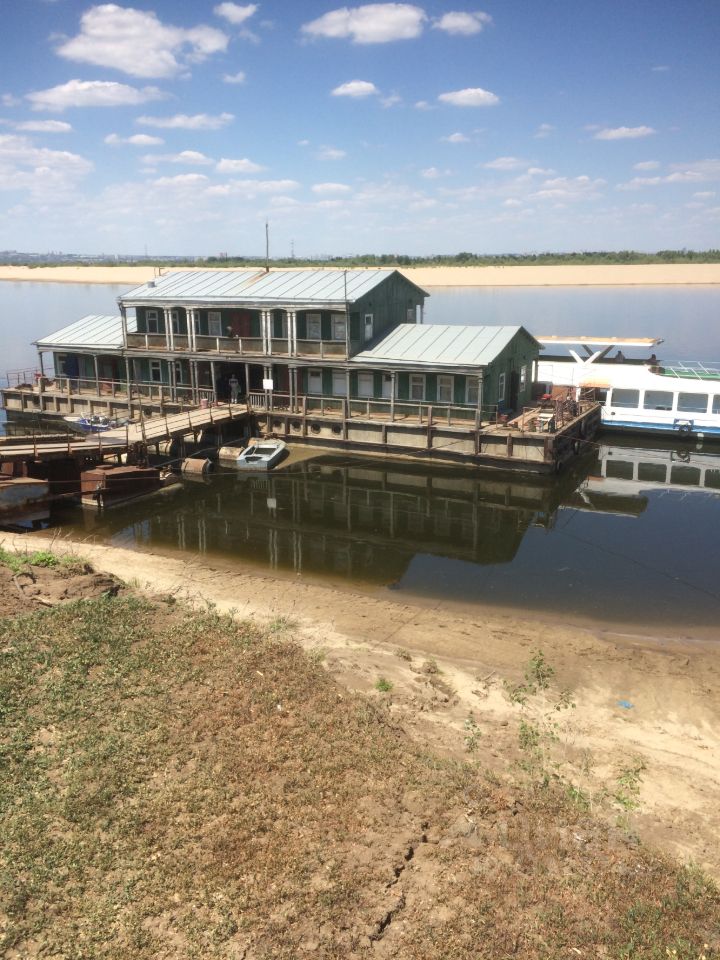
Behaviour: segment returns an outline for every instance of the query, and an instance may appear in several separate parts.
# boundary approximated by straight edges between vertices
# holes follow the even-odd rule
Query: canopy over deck
[[[597,337],[589,336],[571,336],[557,335],[546,336],[538,335],[534,338],[544,346],[556,345],[573,345],[599,347],[639,347],[644,348],[656,346],[664,342],[662,338]]]

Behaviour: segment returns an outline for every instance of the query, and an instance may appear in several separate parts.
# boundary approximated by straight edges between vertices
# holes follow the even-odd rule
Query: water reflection
[[[80,534],[115,544],[187,552],[203,563],[212,558],[255,565],[262,569],[392,588],[421,597],[466,603],[490,603],[606,620],[711,625],[720,616],[720,598],[715,581],[720,554],[715,533],[720,517],[720,452],[696,447],[677,449],[658,441],[641,448],[622,442],[603,443],[576,469],[557,478],[541,478],[324,456],[261,477],[225,471],[180,486],[157,497],[98,514],[64,511],[59,520]]]

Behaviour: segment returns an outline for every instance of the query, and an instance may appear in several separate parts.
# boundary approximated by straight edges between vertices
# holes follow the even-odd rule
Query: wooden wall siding
[[[369,313],[373,315],[373,340],[380,334],[401,323],[407,322],[407,309],[412,306],[414,316],[417,306],[422,304],[424,300],[406,278],[398,273],[387,278],[377,287],[359,299],[354,305],[358,313],[358,326],[357,337],[354,333],[352,338],[361,341],[364,334],[364,316]]]

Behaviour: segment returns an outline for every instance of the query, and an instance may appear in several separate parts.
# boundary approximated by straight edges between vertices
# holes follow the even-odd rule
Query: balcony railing
[[[349,350],[345,341],[299,339],[296,344],[294,351],[287,337],[273,337],[270,342],[270,354],[265,354],[265,343],[262,337],[238,337],[214,336],[195,334],[195,352],[255,356],[302,357],[324,359],[347,359],[349,355],[360,346],[359,341],[351,341]],[[140,349],[148,351],[166,351],[170,350],[165,334],[139,333],[127,333],[127,349]],[[172,351],[187,352],[191,350],[189,337],[185,334],[174,334]]]
[[[270,391],[261,393],[252,391],[247,397],[248,409],[260,412],[286,412],[308,416],[314,415],[329,416],[334,418],[401,421],[427,424],[472,427],[479,425],[499,422],[498,405],[485,405],[480,412],[475,406],[421,403],[387,399],[331,397],[315,395],[305,395],[294,398],[292,403],[289,394]]]

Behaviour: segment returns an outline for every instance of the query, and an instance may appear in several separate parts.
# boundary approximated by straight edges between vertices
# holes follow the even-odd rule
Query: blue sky
[[[2,24],[0,71],[0,248],[42,251],[207,255],[263,253],[265,219],[269,220],[272,256],[397,252],[410,254],[717,247],[720,218],[720,28],[719,0],[501,0],[485,3],[379,3],[344,7],[318,0],[267,0],[257,4],[172,0],[99,5],[76,0],[0,0]]]

